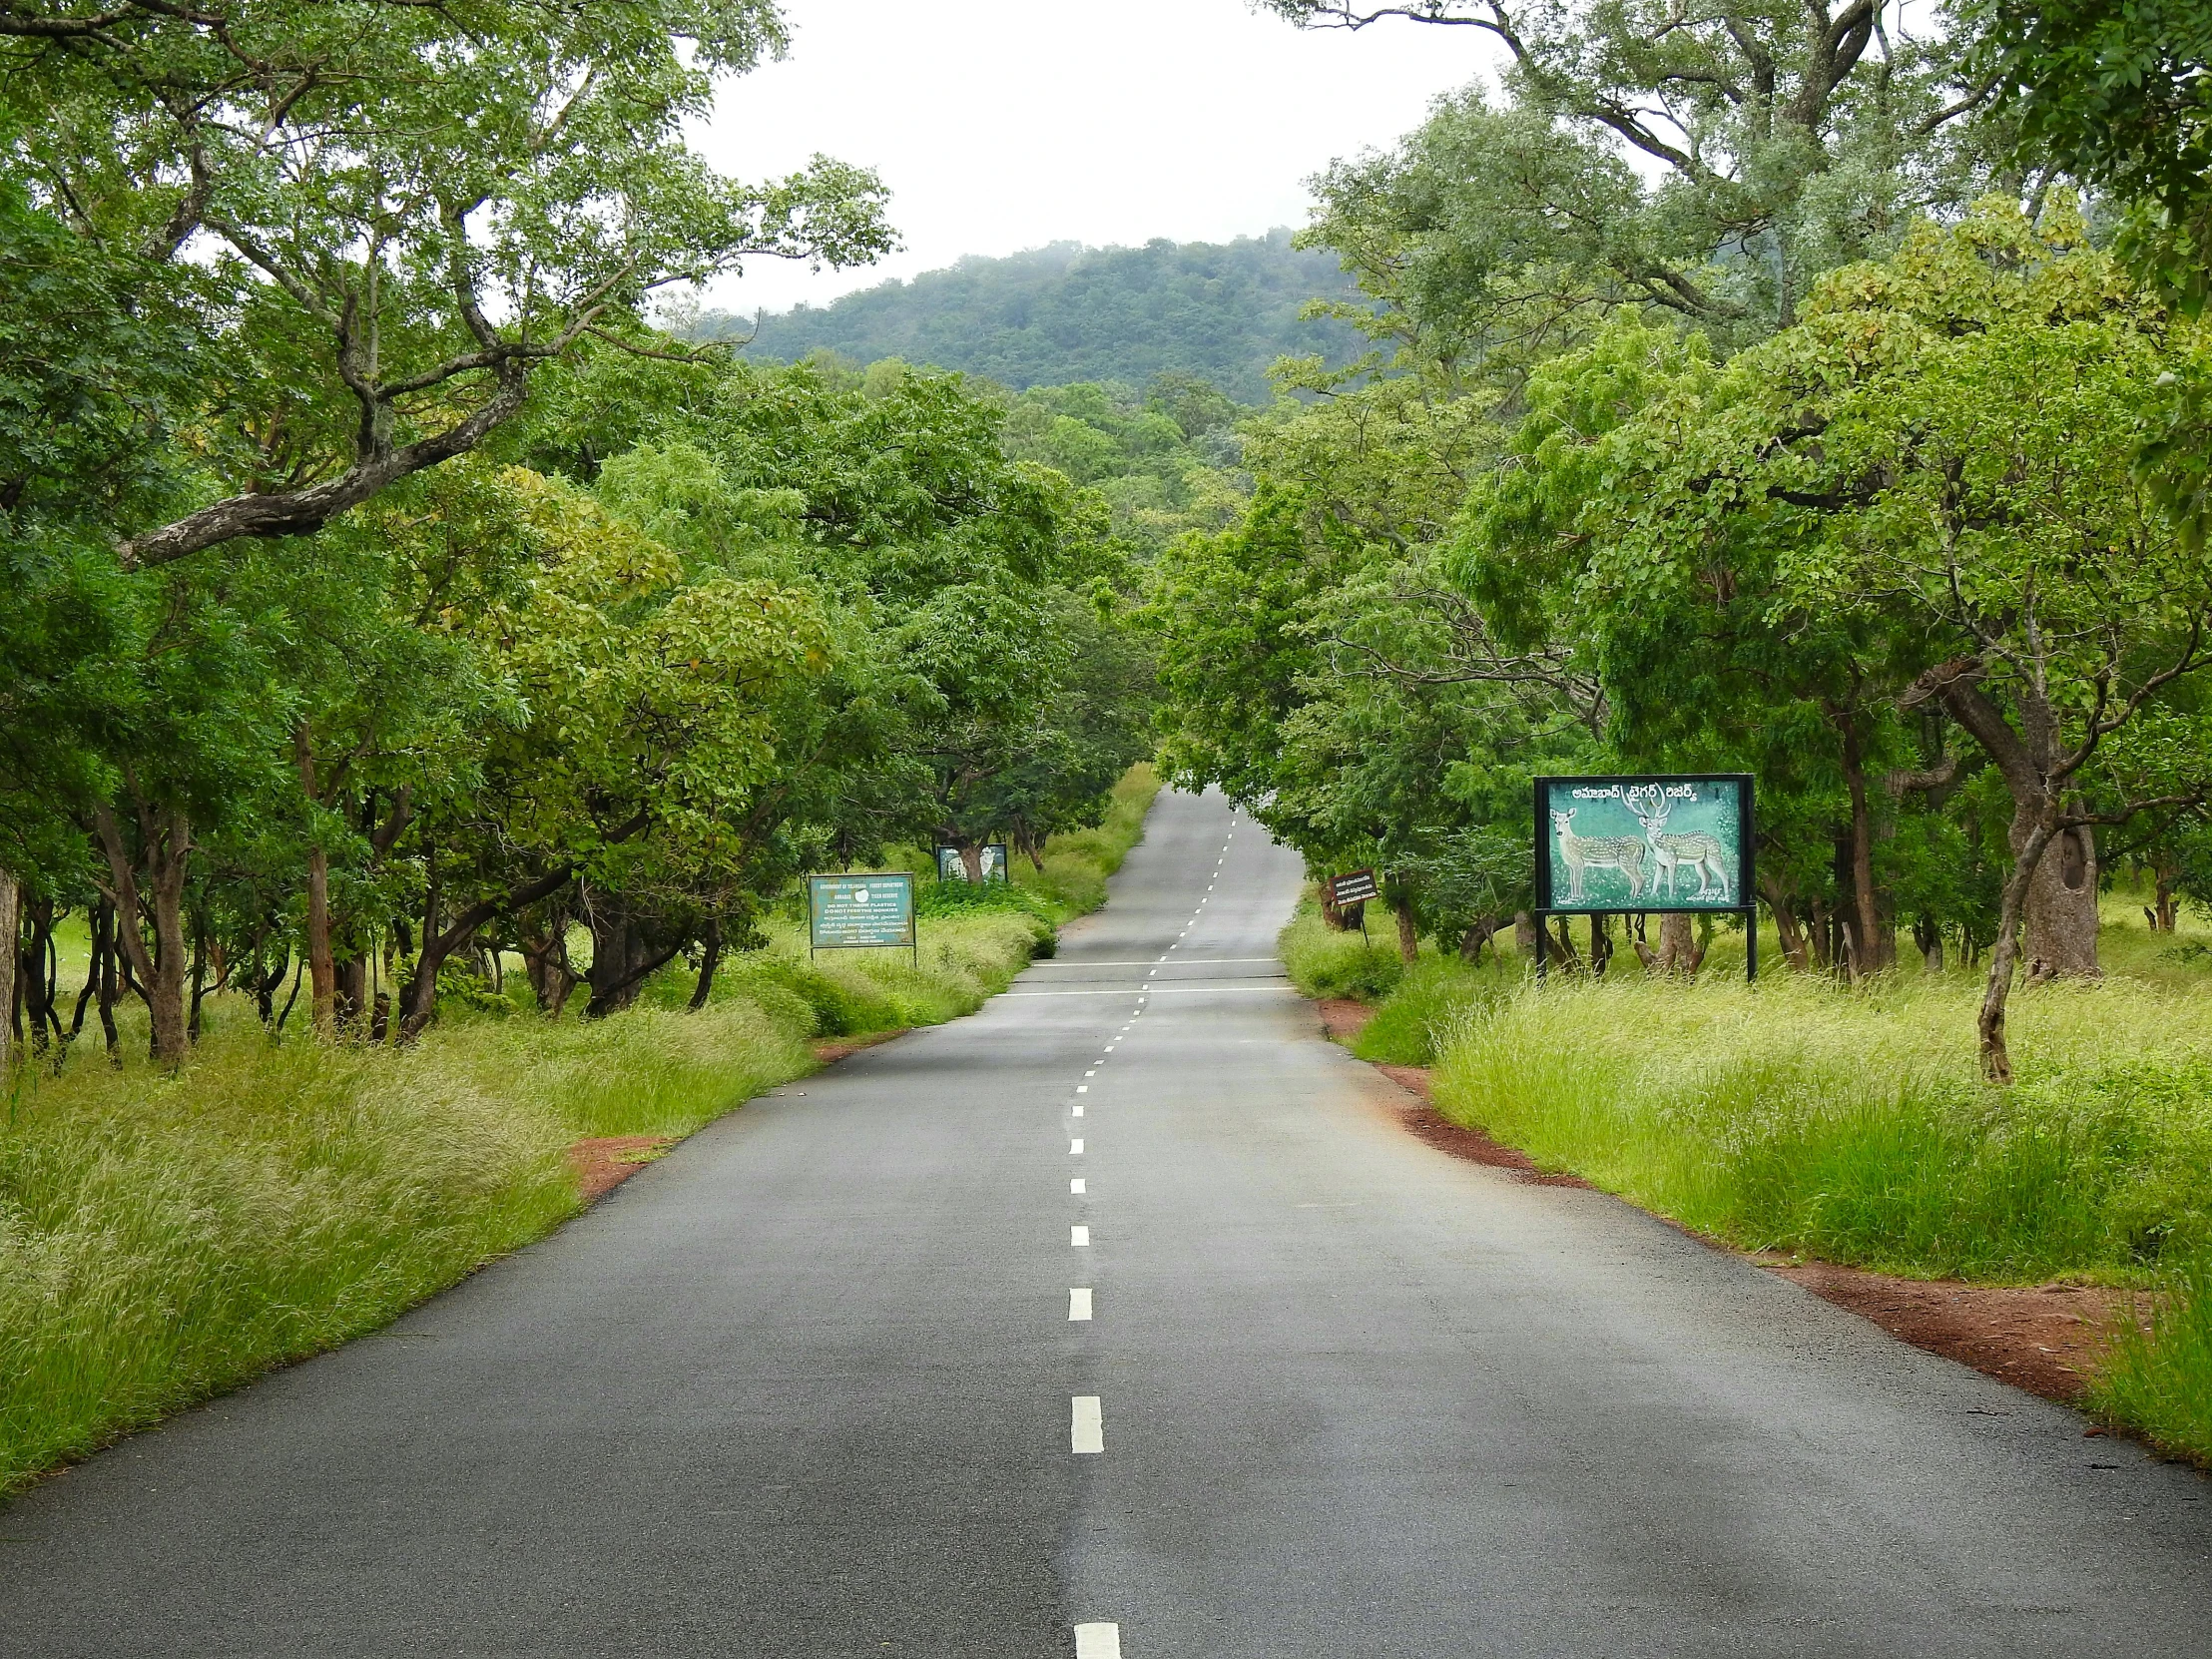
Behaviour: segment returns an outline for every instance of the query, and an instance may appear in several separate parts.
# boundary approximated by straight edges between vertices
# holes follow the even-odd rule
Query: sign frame
[[[806,876],[811,957],[823,949],[906,948],[912,951],[918,967],[918,922],[914,874],[910,871],[868,871],[843,873],[816,872]],[[817,888],[824,882],[863,886],[881,883],[897,884],[904,892],[904,937],[895,939],[824,939],[821,934],[824,923],[822,900]]]
[[[1548,936],[1546,922],[1555,915],[1737,914],[1745,919],[1747,980],[1756,980],[1758,964],[1756,861],[1756,793],[1754,776],[1744,773],[1710,773],[1706,774],[1544,775],[1532,779],[1535,915],[1537,926],[1536,969],[1539,980],[1545,976]],[[1737,788],[1736,901],[1728,904],[1688,904],[1635,901],[1630,903],[1553,903],[1552,832],[1549,819],[1551,790],[1563,785],[1627,788],[1676,785],[1728,785]]]

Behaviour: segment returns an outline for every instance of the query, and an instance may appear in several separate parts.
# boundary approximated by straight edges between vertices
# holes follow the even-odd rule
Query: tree
[[[239,537],[306,534],[409,474],[467,452],[522,408],[533,369],[592,338],[663,350],[636,332],[641,305],[666,284],[699,280],[762,255],[857,263],[889,246],[873,176],[824,160],[776,185],[744,188],[714,175],[683,144],[681,124],[706,112],[717,77],[744,71],[783,46],[782,22],[768,0],[648,0],[647,4],[249,0],[199,9],[132,0],[108,8],[15,0],[0,9],[8,174],[28,181],[37,210],[122,266],[190,267],[198,295],[194,385],[203,405],[179,443],[203,481],[183,512],[135,517],[116,542],[125,563],[148,568]]]
[[[1889,249],[1915,213],[1962,203],[1989,177],[1978,131],[1960,123],[1983,103],[1987,88],[1959,89],[1948,45],[1892,37],[1874,0],[1800,0],[1777,7],[1688,12],[1665,1],[1525,7],[1502,0],[1423,0],[1383,8],[1319,0],[1269,0],[1272,8],[1305,27],[1361,28],[1390,18],[1475,30],[1504,47],[1503,109],[1475,90],[1447,101],[1395,152],[1333,167],[1320,183],[1321,213],[1308,237],[1343,254],[1368,291],[1384,301],[1383,331],[1419,330],[1438,356],[1500,361],[1512,373],[1564,343],[1596,313],[1623,304],[1665,310],[1735,344],[1790,324],[1820,271]]]
[[[1877,866],[1887,775],[1907,773],[1895,701],[1921,667],[1922,626],[1885,612],[1806,604],[1793,579],[1802,519],[1739,508],[1729,497],[1706,495],[1708,518],[1669,517],[1665,534],[1641,534],[1639,514],[1679,458],[1738,393],[1702,338],[1625,313],[1609,320],[1588,345],[1533,370],[1507,464],[1473,490],[1453,550],[1454,577],[1508,644],[1565,657],[1577,641],[1601,664],[1608,737],[1625,767],[1753,771],[1765,803],[1802,802],[1808,811],[1761,816],[1774,825],[1828,818],[1840,804],[1835,885],[1849,899],[1834,960],[1856,978],[1894,964],[1895,912]],[[1793,910],[1795,847],[1775,845],[1761,884],[1779,917]]]
[[[1004,407],[956,377],[886,363],[864,378],[820,361],[778,371],[736,367],[675,413],[665,432],[603,467],[600,492],[625,514],[703,559],[775,575],[817,594],[869,688],[846,705],[852,721],[820,753],[837,757],[838,778],[816,781],[839,803],[831,841],[852,856],[892,835],[929,836],[959,846],[974,860],[994,833],[1037,836],[1100,810],[1126,760],[1105,772],[1100,759],[1131,748],[1145,670],[1123,647],[1117,590],[1129,579],[1123,551],[1109,534],[1104,503],[1054,470],[1007,455]]]
[[[2174,694],[2206,668],[2212,575],[2129,464],[2166,406],[2168,364],[2202,360],[2201,338],[2146,302],[2113,260],[2086,247],[2069,203],[2056,201],[2037,230],[2015,208],[1990,203],[1954,230],[1921,229],[1892,262],[1848,269],[1827,278],[1802,324],[1738,358],[1702,409],[1655,407],[1620,430],[1604,535],[1620,560],[1674,545],[1687,557],[1763,522],[1781,550],[1777,584],[1801,614],[1925,630],[1925,666],[1896,699],[1902,711],[1938,707],[1981,751],[2011,797],[2010,852],[1979,1030],[1987,1071],[2008,1079],[2003,1010],[2023,935],[2030,977],[2096,972],[2097,877],[2094,830],[2156,807],[2201,803],[2212,783],[2202,720]]]
[[[1996,107],[2014,116],[2016,150],[2033,165],[2053,167],[2116,199],[2126,213],[2119,248],[2140,272],[2190,311],[2203,306],[2212,278],[2212,14],[2187,0],[2040,0],[2030,7],[2013,0],[1964,0],[1960,18],[1974,33],[1969,60],[1976,79],[1994,88]]]
[[[401,994],[401,1031],[412,1035],[434,1017],[438,968],[495,918],[513,916],[581,880],[594,935],[593,1010],[625,1006],[647,974],[673,957],[690,933],[700,887],[725,884],[743,870],[748,849],[739,831],[757,790],[775,776],[780,691],[821,669],[827,638],[809,596],[768,581],[686,577],[677,554],[616,522],[576,490],[516,468],[501,478],[537,551],[535,567],[513,593],[490,602],[468,631],[515,690],[516,718],[486,734],[481,788],[418,820],[417,844],[425,861],[421,948]]]

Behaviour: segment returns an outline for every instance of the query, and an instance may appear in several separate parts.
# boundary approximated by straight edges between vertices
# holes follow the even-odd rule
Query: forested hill
[[[1294,250],[1289,231],[1222,245],[1155,241],[1140,248],[1089,249],[1064,243],[1004,258],[966,258],[953,267],[849,294],[826,307],[804,307],[766,317],[747,355],[759,361],[792,361],[824,346],[862,363],[890,357],[978,374],[1018,389],[1036,385],[1109,380],[1141,385],[1163,369],[1199,374],[1245,402],[1264,401],[1269,394],[1266,370],[1279,355],[1321,353],[1338,362],[1356,353],[1360,337],[1342,321],[1300,319],[1301,306],[1312,297],[1356,297],[1334,255]],[[709,312],[697,326],[703,336],[744,333],[752,319]]]

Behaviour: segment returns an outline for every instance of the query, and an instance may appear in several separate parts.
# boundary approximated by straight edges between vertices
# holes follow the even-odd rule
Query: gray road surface
[[[373,1336],[139,1437],[34,1491],[0,1518],[0,1656],[610,1655],[957,1659],[1448,1659],[1479,1656],[2212,1655],[2212,1483],[2082,1431],[2079,1418],[1933,1358],[1595,1193],[1525,1186],[1427,1149],[1393,1122],[1389,1085],[1325,1041],[1270,954],[1298,886],[1298,863],[1216,800],[1163,797],[1106,909],[978,1016],[874,1049],[722,1120],[568,1228]]]

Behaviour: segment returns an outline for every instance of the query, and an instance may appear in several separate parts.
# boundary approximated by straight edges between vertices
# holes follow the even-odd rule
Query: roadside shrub
[[[1307,996],[1381,1001],[1394,990],[1406,971],[1393,943],[1385,945],[1371,944],[1358,932],[1341,932],[1329,927],[1316,908],[1307,904],[1279,938],[1278,949],[1293,980]]]

